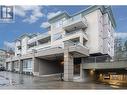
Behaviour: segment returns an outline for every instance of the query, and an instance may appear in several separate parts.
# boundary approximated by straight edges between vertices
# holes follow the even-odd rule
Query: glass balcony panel
[[[83,25],[83,23],[85,28],[87,26],[87,22],[85,17],[82,17],[81,13],[80,15],[77,15],[69,19],[64,21],[63,23],[63,27],[66,28],[68,26],[73,25],[74,27],[76,26],[72,24],[76,23],[78,24],[81,25],[79,24]],[[77,23],[80,22],[82,23]]]
[[[66,32],[64,36],[67,37],[65,36],[69,36],[74,34],[83,33],[88,39],[88,36],[86,32],[81,30],[74,30],[76,31]]]

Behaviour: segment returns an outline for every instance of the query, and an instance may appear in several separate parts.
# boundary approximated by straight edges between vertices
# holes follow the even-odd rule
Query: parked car
[[[0,67],[0,71],[5,71],[5,67],[1,66]]]

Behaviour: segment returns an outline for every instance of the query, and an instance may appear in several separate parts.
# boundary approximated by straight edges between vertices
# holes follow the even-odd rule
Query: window
[[[31,47],[37,46],[37,43],[35,42],[28,44],[28,48],[33,48]]]
[[[19,67],[19,63],[15,62],[14,64],[14,68],[18,68]]]
[[[17,54],[17,56],[21,56],[21,54]]]
[[[24,60],[23,63],[23,68],[32,68],[32,60],[30,59],[26,60]]]
[[[17,46],[18,50],[21,50],[21,46]]]

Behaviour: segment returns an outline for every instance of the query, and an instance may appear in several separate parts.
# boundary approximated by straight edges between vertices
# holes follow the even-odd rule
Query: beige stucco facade
[[[74,73],[73,75],[74,69],[74,58],[80,58],[82,59],[89,56],[96,54],[103,55],[107,55],[111,57],[115,56],[113,55],[114,50],[114,41],[113,43],[114,37],[114,28],[113,24],[116,23],[112,21],[113,17],[110,17],[111,13],[108,13],[103,10],[107,10],[105,6],[92,6],[85,10],[80,13],[75,14],[74,16],[71,16],[66,13],[62,13],[53,18],[49,19],[50,26],[46,28],[48,29],[47,33],[42,34],[26,35],[26,34],[20,37],[15,43],[15,56],[7,59],[6,61],[7,69],[10,68],[9,70],[13,71],[15,69],[21,73],[24,72],[29,72],[37,76],[41,75],[50,74],[60,73],[60,70],[59,70],[61,62],[62,61],[64,62],[63,67],[64,67],[63,71],[64,75],[64,80],[67,81],[72,81],[73,79]],[[83,64],[84,62],[79,63],[81,64],[80,76],[82,76],[83,72],[82,71],[84,65]],[[15,63],[16,60],[19,64],[18,67],[9,64]]]

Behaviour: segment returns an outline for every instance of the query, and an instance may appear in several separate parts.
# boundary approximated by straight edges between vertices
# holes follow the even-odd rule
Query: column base
[[[33,76],[39,76],[39,72],[33,72]]]

